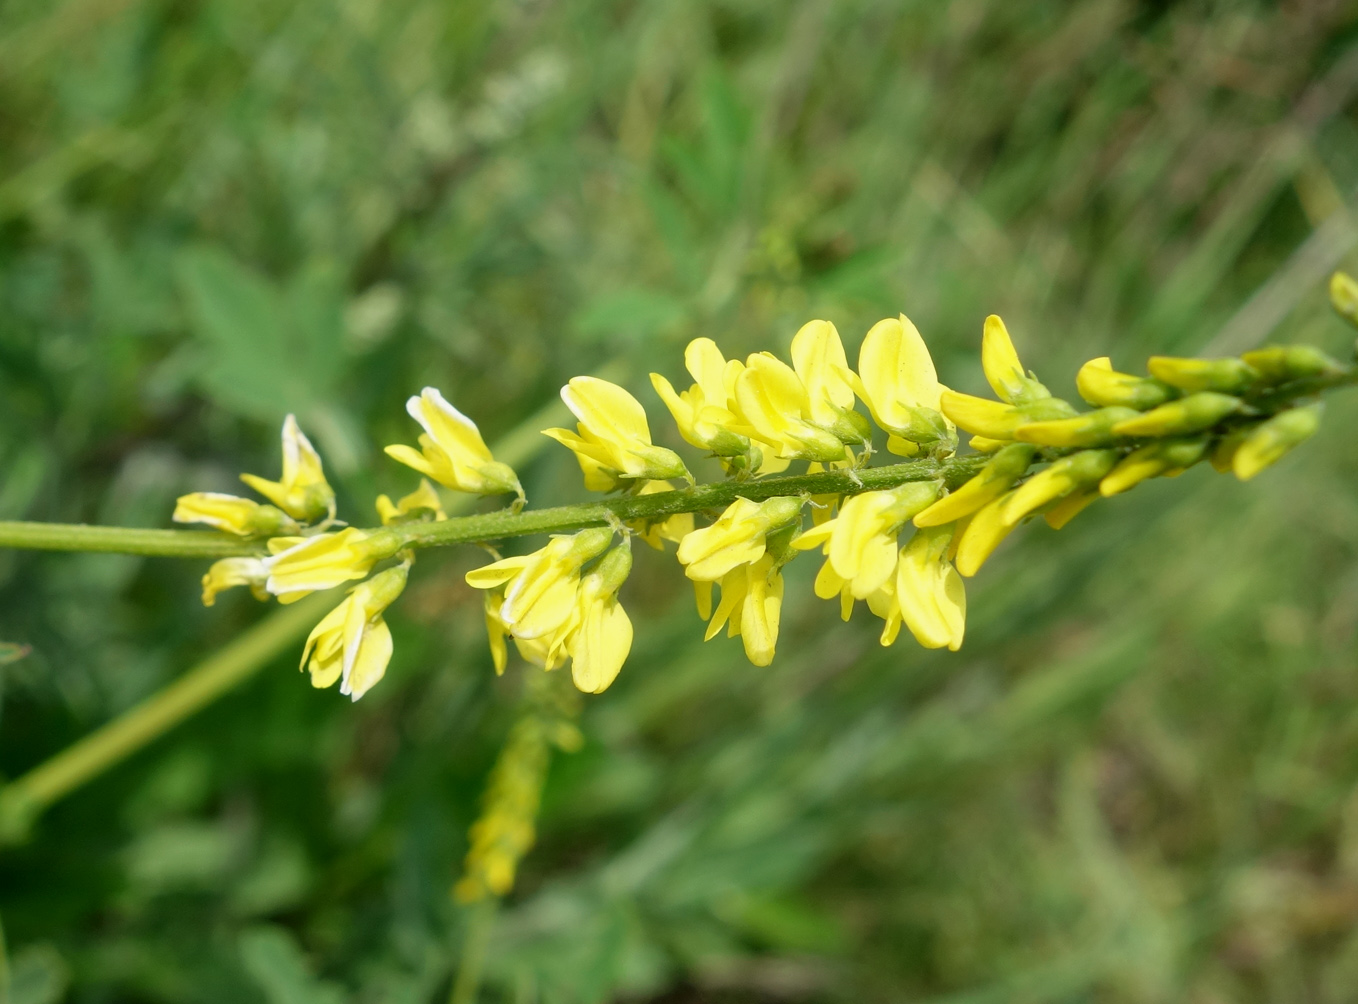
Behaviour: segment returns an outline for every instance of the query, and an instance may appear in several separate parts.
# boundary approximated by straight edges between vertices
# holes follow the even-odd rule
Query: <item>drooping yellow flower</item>
[[[738,359],[726,360],[717,345],[709,337],[691,340],[685,351],[685,366],[695,382],[687,391],[677,392],[667,379],[658,373],[650,373],[653,386],[672,415],[683,438],[688,442],[721,458],[728,472],[742,470],[752,473],[776,473],[786,468],[788,462],[767,454],[752,445],[743,419],[737,414],[738,408],[735,398],[736,381],[745,367]]]
[[[526,657],[549,668],[562,664],[567,654],[567,644],[579,617],[578,595],[582,567],[603,552],[612,541],[613,531],[607,528],[593,528],[570,535],[553,536],[546,546],[531,554],[502,559],[467,573],[466,580],[471,587],[491,591],[492,596],[503,596],[493,614],[488,610],[487,621],[492,640],[492,653],[503,644],[503,634],[512,636]],[[502,656],[497,655],[497,667],[502,666]]]
[[[765,553],[767,536],[774,530],[799,522],[802,505],[801,499],[789,497],[774,497],[758,504],[742,497],[736,499],[712,525],[693,531],[680,542],[677,554],[688,578],[698,581],[717,581],[737,566],[758,561]]]
[[[649,524],[645,521],[634,521],[628,525],[646,543],[655,550],[664,550],[663,541],[679,542],[694,530],[694,516],[691,512],[674,514]],[[648,495],[674,490],[673,484],[667,481],[646,481],[641,484],[635,494]]]
[[[304,539],[263,560],[268,571],[267,590],[285,604],[295,602],[312,592],[332,588],[345,582],[365,578],[377,562],[393,556],[401,548],[401,540],[394,532],[386,530],[368,532],[352,527],[333,533],[326,533]]]
[[[201,523],[222,531],[245,537],[272,536],[299,532],[297,524],[276,506],[260,504],[252,500],[217,492],[195,492],[178,497],[172,520],[181,523]]]
[[[574,377],[561,391],[562,399],[578,420],[577,433],[559,428],[543,430],[544,434],[573,450],[589,490],[614,491],[638,480],[662,480],[679,477],[692,482],[692,478],[680,457],[671,450],[653,445],[645,411],[639,402],[622,387],[594,377]]]
[[[607,552],[595,568],[583,576],[578,593],[578,623],[568,645],[572,663],[572,678],[578,690],[587,693],[602,693],[616,678],[630,650],[633,637],[632,623],[618,601],[617,593],[631,569],[632,560],[629,546],[625,542]]]
[[[845,500],[838,516],[801,535],[791,546],[801,551],[823,545],[828,564],[833,570],[833,579],[827,574],[822,589],[829,590],[831,580],[838,584],[840,594],[846,587],[854,599],[865,599],[880,588],[895,571],[897,556],[897,537],[901,529],[914,517],[938,498],[940,488],[931,482],[913,482],[889,490],[864,492]]]
[[[784,583],[779,564],[771,554],[764,554],[755,561],[738,565],[726,572],[720,579],[721,597],[716,612],[712,615],[704,639],[710,641],[725,625],[728,637],[740,636],[748,661],[757,666],[768,666],[774,657],[779,629]]]
[[[214,562],[202,579],[202,601],[205,606],[214,606],[216,595],[225,590],[240,586],[248,586],[257,600],[266,601],[271,597],[265,586],[268,576],[268,571],[263,559],[250,557],[230,557]]]
[[[340,692],[356,701],[384,676],[393,650],[391,633],[382,616],[386,608],[400,595],[406,583],[408,562],[379,573],[351,590],[348,596],[319,622],[308,637],[301,660],[301,667],[309,670],[313,687],[326,688],[340,680]]]
[[[918,451],[917,444],[948,443],[954,434],[940,411],[941,387],[930,353],[915,325],[903,314],[897,319],[884,319],[870,328],[861,346],[858,364],[858,392],[878,425],[889,433],[888,450],[907,457]]]
[[[966,600],[964,583],[948,556],[954,530],[951,525],[918,529],[900,553],[895,576],[895,600],[904,622],[919,643],[926,648],[948,648],[955,652],[961,647],[965,631]]]
[[[426,430],[419,436],[420,451],[401,444],[385,446],[385,452],[394,459],[451,489],[473,494],[488,495],[515,493],[522,499],[523,493],[518,477],[511,467],[494,459],[474,422],[446,400],[438,389],[426,386],[419,395],[407,399],[407,412]]]
[[[1295,408],[1282,412],[1250,431],[1232,456],[1232,470],[1240,481],[1248,480],[1278,461],[1293,448],[1313,435],[1319,427],[1323,405],[1317,403],[1310,406]]]
[[[251,474],[240,474],[241,480],[267,498],[294,519],[306,523],[325,518],[333,519],[335,514],[335,494],[325,477],[319,455],[305,435],[300,430],[294,416],[290,414],[285,417],[282,429],[282,474],[279,481],[273,482]]]
[[[431,518],[436,521],[447,519],[437,492],[427,479],[422,478],[418,489],[404,496],[395,503],[385,494],[378,495],[375,503],[376,509],[384,526]]]

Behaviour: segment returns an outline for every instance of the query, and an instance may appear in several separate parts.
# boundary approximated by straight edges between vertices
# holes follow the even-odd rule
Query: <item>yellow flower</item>
[[[447,519],[437,492],[427,479],[422,478],[419,487],[415,491],[404,496],[394,504],[386,494],[379,495],[376,500],[376,509],[384,526],[415,521],[430,516],[436,521]]]
[[[1002,521],[1010,525],[1016,524],[1028,514],[1075,491],[1097,484],[1113,469],[1119,458],[1115,450],[1086,450],[1055,461],[1008,495],[1000,514]]]
[[[737,566],[758,561],[765,553],[767,536],[771,531],[800,522],[802,502],[798,498],[776,497],[758,504],[742,497],[736,499],[713,524],[688,534],[679,545],[677,556],[688,578],[700,581],[717,581]]]
[[[1144,378],[1114,371],[1109,357],[1099,357],[1084,364],[1076,376],[1077,389],[1081,397],[1091,404],[1102,407],[1121,406],[1144,410],[1156,407],[1172,399],[1176,394],[1173,388],[1153,378]]]
[[[1026,375],[1005,325],[1001,318],[996,315],[986,317],[983,330],[982,365],[987,379],[995,393],[1002,401],[1015,405],[1029,404],[1035,401],[1050,397],[1049,391],[1033,377]]]
[[[794,541],[792,546],[801,551],[822,545],[833,572],[833,580],[828,574],[823,588],[828,590],[830,581],[836,581],[840,594],[846,587],[855,599],[865,599],[880,588],[895,570],[897,555],[897,535],[910,520],[938,498],[939,488],[934,483],[905,483],[891,490],[865,492],[851,497],[845,501],[838,516],[803,534]]]
[[[736,411],[735,383],[744,366],[739,360],[725,360],[717,345],[709,337],[691,340],[685,351],[685,366],[695,382],[687,391],[677,392],[666,378],[655,372],[650,374],[653,386],[672,415],[683,438],[688,442],[721,458],[728,471],[744,469],[753,473],[762,467],[764,473],[774,472],[763,458],[753,456],[750,440]],[[784,462],[777,470],[787,468]]]
[[[720,579],[721,600],[706,630],[705,640],[710,640],[726,625],[728,637],[740,636],[747,657],[753,665],[768,666],[774,657],[779,628],[784,582],[778,564],[772,555],[764,554],[753,562],[739,565],[726,572]]]
[[[454,490],[483,495],[514,493],[523,499],[523,492],[518,477],[510,466],[494,460],[474,422],[450,404],[436,388],[426,386],[420,394],[407,399],[407,411],[426,431],[419,437],[420,451],[404,445],[388,445],[384,451],[394,459]]]
[[[1291,409],[1277,415],[1253,429],[1235,451],[1232,460],[1232,468],[1237,478],[1243,481],[1251,479],[1263,470],[1275,463],[1293,448],[1314,434],[1318,429],[1323,406],[1318,403],[1310,406]]]
[[[1334,272],[1329,283],[1329,294],[1332,307],[1339,315],[1352,324],[1358,325],[1358,282],[1344,272]]]
[[[977,572],[995,549],[1013,530],[1018,524],[1006,522],[1003,517],[1005,506],[1013,492],[992,501],[972,515],[961,532],[955,557],[956,570],[963,576],[970,577]]]
[[[910,455],[916,451],[915,445],[948,441],[954,433],[940,412],[942,391],[930,353],[915,325],[903,314],[897,319],[884,319],[873,326],[863,340],[858,361],[858,393],[867,405],[876,423],[891,434],[887,449],[899,455]]]
[[[677,513],[658,521],[648,523],[640,520],[629,523],[629,527],[634,530],[642,540],[655,550],[663,550],[663,541],[668,540],[677,543],[694,530],[694,517],[692,513]],[[669,481],[647,481],[642,483],[636,493],[638,495],[648,495],[673,490],[674,486]]]
[[[1152,443],[1134,451],[1121,460],[1099,483],[1099,491],[1105,498],[1128,490],[1146,479],[1157,476],[1171,476],[1181,472],[1201,459],[1206,451],[1208,440],[1204,438],[1170,439]]]
[[[1112,431],[1115,425],[1138,416],[1137,410],[1128,407],[1112,406],[1070,418],[1024,423],[1015,428],[1014,437],[1020,441],[1051,447],[1096,447],[1113,445],[1119,437]]]
[[[172,519],[177,523],[202,523],[222,531],[245,537],[272,536],[298,532],[298,525],[279,509],[271,505],[262,505],[252,500],[215,492],[195,492],[178,497]]]
[[[855,399],[853,380],[839,334],[832,322],[814,320],[804,325],[793,338],[790,348],[795,373],[806,391],[809,421],[816,426],[834,431],[845,419],[846,414],[852,411]],[[848,443],[861,443],[861,439],[849,438]],[[850,429],[849,436],[862,429]]]
[[[1149,359],[1147,367],[1153,377],[1179,390],[1191,393],[1209,391],[1231,394],[1241,393],[1255,386],[1262,375],[1242,359],[1232,357],[1206,359],[1154,356]]]
[[[267,498],[291,517],[302,522],[310,522],[323,518],[333,519],[335,512],[335,494],[325,478],[320,457],[306,436],[301,432],[293,415],[289,414],[285,418],[282,430],[282,475],[279,481],[273,482],[251,474],[240,474],[241,480]]]
[[[572,665],[572,678],[578,690],[588,693],[602,693],[616,678],[630,650],[633,636],[632,623],[618,601],[617,593],[629,573],[632,562],[629,546],[625,543],[611,549],[582,580],[578,594],[578,624],[568,644]]]
[[[205,606],[214,606],[217,593],[238,586],[248,586],[257,600],[266,601],[271,597],[265,587],[268,571],[263,559],[247,557],[232,557],[218,560],[212,564],[202,579],[202,601]]]
[[[653,445],[645,411],[632,395],[618,385],[593,377],[574,377],[561,391],[561,397],[578,420],[578,434],[559,428],[543,430],[544,434],[566,446],[574,452],[582,470],[587,488],[596,491],[614,491],[637,479],[660,480],[681,476],[692,483],[692,478],[682,460],[673,451]]]
[[[319,622],[308,637],[301,660],[301,667],[309,670],[313,687],[326,688],[341,680],[340,692],[356,701],[383,677],[393,650],[391,633],[382,616],[386,608],[400,595],[406,583],[408,562],[379,573],[354,588],[345,599]]]
[[[965,630],[966,600],[964,583],[948,557],[954,531],[950,525],[917,530],[905,547],[901,549],[895,575],[895,600],[904,622],[919,643],[926,648],[947,648],[956,652],[962,644]]]
[[[1006,492],[1026,473],[1036,454],[1036,447],[1027,444],[1013,443],[998,450],[980,472],[955,491],[934,503],[914,517],[916,527],[932,527],[950,523],[969,515]]]
[[[349,581],[366,577],[376,563],[394,555],[401,546],[400,538],[392,531],[383,530],[368,532],[355,528],[347,528],[339,532],[322,534],[304,539],[264,560],[268,572],[267,589],[284,604],[295,602],[311,592],[328,589]]]
[[[1224,418],[1239,411],[1243,403],[1236,397],[1205,390],[1159,406],[1136,417],[1119,422],[1113,426],[1113,433],[1120,436],[1152,436],[1156,437],[1188,434],[1205,430],[1216,424]]]
[[[988,440],[1001,441],[1014,440],[1016,428],[1032,423],[1045,422],[1073,417],[1077,414],[1067,402],[1051,397],[1041,398],[1022,405],[1011,405],[950,390],[945,388],[939,397],[943,414],[959,428]]]
[[[508,633],[521,643],[534,643],[521,648],[526,657],[552,668],[564,662],[567,642],[579,613],[577,600],[582,567],[605,550],[612,540],[613,530],[606,528],[595,528],[568,535],[553,536],[546,546],[531,554],[502,559],[467,573],[466,582],[474,588],[495,591],[503,590],[503,598],[494,614],[492,635]]]
[[[1259,373],[1263,382],[1273,385],[1310,377],[1335,375],[1342,372],[1344,367],[1323,351],[1310,346],[1293,345],[1289,346],[1271,346],[1243,353],[1241,359]]]

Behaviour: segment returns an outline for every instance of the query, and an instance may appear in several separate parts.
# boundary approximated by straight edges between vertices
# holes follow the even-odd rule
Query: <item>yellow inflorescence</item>
[[[533,553],[502,558],[466,574],[467,583],[482,592],[494,668],[504,672],[510,638],[524,659],[549,671],[568,664],[577,689],[599,694],[615,680],[630,650],[634,629],[618,598],[632,565],[631,535],[658,549],[673,541],[711,639],[725,628],[755,665],[769,665],[777,648],[786,564],[804,550],[824,553],[814,593],[838,601],[847,620],[860,599],[882,621],[881,644],[891,645],[904,625],[923,647],[958,649],[965,635],[964,583],[1015,528],[1038,515],[1058,530],[1097,499],[1120,494],[1151,478],[1175,476],[1204,459],[1246,481],[1316,432],[1322,410],[1308,400],[1336,381],[1352,382],[1353,370],[1310,346],[1268,347],[1225,359],[1151,358],[1146,376],[1118,372],[1106,356],[1088,361],[1075,380],[1088,411],[1055,397],[1023,364],[1004,321],[992,315],[983,324],[981,362],[994,399],[955,391],[941,385],[928,349],[915,324],[903,316],[881,320],[864,335],[855,372],[833,324],[819,320],[804,325],[792,338],[790,364],[767,352],[729,360],[708,337],[692,340],[683,357],[693,384],[681,392],[657,372],[650,379],[684,441],[716,458],[737,487],[805,461],[808,473],[836,470],[858,483],[873,453],[874,422],[889,452],[935,462],[937,478],[841,496],[741,494],[702,526],[689,511],[557,535]],[[488,495],[523,494],[517,473],[492,457],[475,424],[431,386],[408,400],[407,410],[423,429],[418,448],[390,445],[385,452],[425,476],[415,490],[396,501],[376,499],[382,528],[335,528],[335,498],[316,451],[290,415],[283,425],[283,472],[278,482],[242,475],[270,504],[213,492],[180,497],[173,518],[264,541],[269,556],[222,559],[203,578],[204,603],[236,585],[284,603],[348,582],[362,581],[313,631],[302,660],[317,687],[336,683],[355,700],[381,678],[392,652],[383,613],[401,592],[414,555],[402,546],[404,524],[447,519],[435,482],[452,490]],[[560,392],[579,424],[543,432],[572,451],[588,489],[641,497],[694,481],[680,455],[655,442],[644,406],[624,388],[596,377],[575,377]],[[1330,288],[1337,311],[1358,324],[1358,282],[1337,275]],[[481,886],[496,889],[506,866],[489,856],[482,871]],[[954,461],[960,428],[984,463]],[[946,473],[965,469],[973,473],[959,484]]]

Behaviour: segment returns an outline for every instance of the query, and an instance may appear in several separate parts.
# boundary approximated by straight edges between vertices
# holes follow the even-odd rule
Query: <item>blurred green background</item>
[[[834,320],[851,352],[873,320],[905,309],[931,342],[945,383],[978,391],[981,319],[1003,313],[1028,363],[1067,397],[1079,362],[1106,352],[1125,370],[1155,352],[1241,351],[1272,337],[1348,354],[1352,335],[1327,313],[1322,283],[1333,265],[1358,266],[1358,9],[1351,1],[755,0],[336,0],[13,0],[0,6],[0,517],[165,526],[177,493],[231,487],[239,470],[275,475],[279,419],[294,410],[321,449],[349,520],[371,524],[373,494],[415,486],[379,447],[414,438],[403,398],[434,383],[497,439],[552,399],[563,380],[614,361],[671,446],[677,439],[645,376],[653,368],[678,381],[686,340],[712,336],[731,354],[785,346],[805,319]],[[623,597],[639,629],[631,658],[614,688],[584,705],[585,749],[553,761],[537,845],[492,933],[484,1000],[561,1002],[1352,1002],[1358,993],[1358,397],[1335,398],[1317,440],[1248,486],[1201,469],[1096,506],[1061,533],[1031,527],[971,582],[969,641],[959,654],[880,648],[864,610],[847,626],[809,592],[816,560],[792,565],[779,659],[760,671],[725,639],[706,644],[673,555],[641,554]],[[47,813],[26,845],[0,849],[0,910],[8,939],[13,1002],[425,1003],[445,999],[466,919],[449,899],[488,768],[513,719],[525,668],[493,677],[478,605],[460,578],[480,552],[428,554],[391,617],[398,647],[388,678],[358,705],[306,686],[295,653]],[[159,688],[265,613],[246,595],[199,606],[200,562],[0,551],[0,641],[30,643],[34,654],[4,669],[0,771],[13,778]],[[551,443],[522,473],[536,505],[583,498],[574,461]]]

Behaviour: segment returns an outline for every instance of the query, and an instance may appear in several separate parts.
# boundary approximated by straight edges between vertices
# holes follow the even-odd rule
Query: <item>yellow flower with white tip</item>
[[[774,658],[779,629],[784,583],[779,564],[771,554],[765,554],[753,562],[739,565],[729,570],[720,579],[721,595],[720,602],[708,625],[704,640],[712,639],[725,626],[729,637],[740,636],[747,658],[756,666],[768,666]]]
[[[385,672],[393,650],[391,633],[382,616],[387,607],[401,594],[406,582],[409,564],[404,563],[379,573],[351,590],[348,596],[319,622],[308,637],[301,660],[301,667],[309,670],[313,687],[326,688],[340,680],[340,692],[356,701],[381,679]]]
[[[572,665],[572,678],[578,690],[587,693],[602,693],[616,678],[630,650],[633,637],[632,623],[618,601],[617,593],[630,572],[632,561],[629,545],[624,543],[607,552],[595,568],[584,575],[578,593],[578,622],[568,644]]]
[[[802,502],[799,498],[777,497],[758,503],[739,496],[712,525],[691,532],[680,543],[677,554],[688,578],[699,581],[717,581],[736,566],[756,562],[765,554],[767,537],[771,532],[800,522]]]
[[[366,531],[351,527],[335,533],[326,533],[303,539],[264,560],[268,573],[266,588],[284,604],[299,600],[311,592],[325,590],[353,580],[365,578],[377,562],[395,555],[401,546],[401,540],[394,532],[386,530]]]
[[[335,494],[325,477],[320,456],[299,427],[294,416],[290,414],[285,417],[282,429],[282,474],[279,481],[273,482],[252,474],[241,474],[240,479],[294,519],[307,523],[326,518],[333,519],[335,514]]]
[[[891,434],[887,448],[898,455],[910,455],[917,450],[915,445],[949,441],[953,434],[950,425],[940,412],[942,391],[930,353],[915,325],[903,314],[897,319],[884,319],[873,326],[864,338],[858,359],[858,391],[878,425]]]
[[[895,599],[904,622],[919,643],[926,648],[947,648],[955,652],[961,647],[965,632],[966,600],[964,583],[948,557],[954,531],[951,525],[918,529],[900,553],[895,576]]]
[[[407,402],[407,412],[425,431],[418,439],[420,450],[399,444],[385,446],[385,452],[394,459],[450,489],[480,495],[517,494],[522,500],[523,491],[516,473],[508,465],[494,460],[475,423],[446,400],[438,389],[426,386],[419,395],[410,397]]]
[[[1003,320],[997,315],[989,315],[984,322],[982,349],[982,366],[988,381],[997,396],[1005,402],[1016,405],[1028,404],[1051,396],[1046,387],[1025,372]]]
[[[393,503],[387,495],[382,494],[377,497],[375,506],[383,525],[387,526],[429,518],[438,521],[447,519],[437,491],[427,479],[421,478],[420,487]]]
[[[291,518],[277,507],[258,503],[252,500],[217,492],[195,492],[178,497],[172,520],[181,523],[201,523],[222,531],[245,537],[270,536],[296,533],[299,528]]]
[[[838,516],[799,536],[791,545],[800,551],[822,546],[841,590],[847,586],[854,599],[865,599],[879,588],[895,572],[898,533],[909,521],[938,498],[939,486],[929,482],[914,482],[888,490],[863,492],[844,501]],[[822,588],[829,589],[828,581]]]
[[[639,402],[623,388],[595,377],[574,377],[561,391],[561,397],[578,420],[577,432],[559,428],[543,430],[544,434],[573,450],[579,463],[588,489],[596,491],[614,491],[636,480],[662,480],[679,477],[692,482],[692,478],[680,457],[672,451],[653,444],[645,411]]]
[[[565,644],[572,617],[577,611],[577,597],[582,567],[605,550],[613,539],[613,530],[606,528],[592,528],[569,535],[554,535],[546,546],[531,554],[502,559],[466,573],[466,582],[474,588],[489,590],[503,589],[503,598],[496,615],[503,630],[519,641],[550,639],[547,652],[552,653]]]
[[[250,557],[230,557],[214,562],[202,579],[202,603],[208,607],[214,606],[216,595],[225,590],[240,586],[248,586],[257,600],[266,601],[271,597],[265,586],[268,576],[268,571],[263,559]]]
[[[1293,448],[1313,435],[1319,427],[1323,405],[1318,404],[1287,410],[1266,421],[1249,432],[1232,456],[1232,470],[1240,481],[1248,480],[1278,461]]]
[[[690,513],[677,513],[656,521],[649,522],[642,520],[629,522],[629,528],[636,532],[637,536],[654,549],[664,551],[663,541],[681,542],[685,536],[694,531],[694,515]],[[674,485],[667,481],[645,481],[636,492],[637,495],[649,495],[674,490]]]

